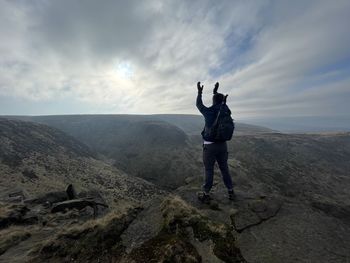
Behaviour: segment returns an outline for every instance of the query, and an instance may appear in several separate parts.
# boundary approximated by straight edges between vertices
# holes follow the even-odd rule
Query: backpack
[[[232,137],[234,132],[235,126],[234,120],[232,119],[230,110],[229,109],[226,105],[226,96],[219,110],[215,120],[213,124],[208,130],[209,134],[208,134],[211,139],[215,142],[220,142],[227,141],[231,140]]]

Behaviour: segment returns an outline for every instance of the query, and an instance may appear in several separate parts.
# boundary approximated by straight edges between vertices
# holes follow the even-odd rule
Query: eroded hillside
[[[73,184],[80,190],[95,189],[104,193],[109,199],[131,197],[135,194],[132,188],[142,193],[150,193],[150,195],[157,192],[157,187],[141,179],[127,175],[116,168],[94,158],[94,154],[87,146],[59,130],[40,124],[29,122],[15,120],[11,120],[0,118],[0,156],[1,160],[0,164],[1,172],[0,185],[1,193],[4,194],[10,189],[18,188],[20,191],[23,187],[28,196],[45,193],[49,191],[63,190],[69,184]],[[137,195],[133,197],[140,198]]]

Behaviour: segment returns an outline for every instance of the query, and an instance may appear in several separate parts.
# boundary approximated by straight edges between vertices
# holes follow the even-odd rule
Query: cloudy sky
[[[229,94],[228,103],[237,118],[284,116],[336,116],[350,115],[350,0],[321,1],[245,1],[194,1],[160,0],[139,1],[47,0],[0,0],[0,114],[56,114],[93,113],[197,113],[194,103],[196,95],[196,81],[204,82],[204,101],[209,104],[213,86],[216,81],[220,81],[220,91]]]

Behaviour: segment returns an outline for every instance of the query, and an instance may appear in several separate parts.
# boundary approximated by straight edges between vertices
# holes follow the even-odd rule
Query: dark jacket
[[[206,127],[209,128],[212,126],[216,118],[222,104],[218,104],[207,107],[203,105],[202,98],[202,93],[198,92],[196,103],[196,105],[198,109],[204,117],[205,119],[205,126],[202,132],[202,136],[205,141],[213,141],[213,139],[209,137],[207,133],[206,132]],[[227,108],[229,112],[231,112],[226,104],[222,106]]]

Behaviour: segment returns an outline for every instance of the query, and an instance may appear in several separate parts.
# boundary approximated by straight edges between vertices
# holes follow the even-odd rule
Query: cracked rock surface
[[[236,213],[231,215],[232,224],[235,230],[240,233],[245,230],[253,226],[258,225],[267,220],[275,216],[276,216],[282,205],[282,201],[275,198],[266,198],[262,199],[258,199],[250,201],[244,202],[237,202],[238,210]]]

